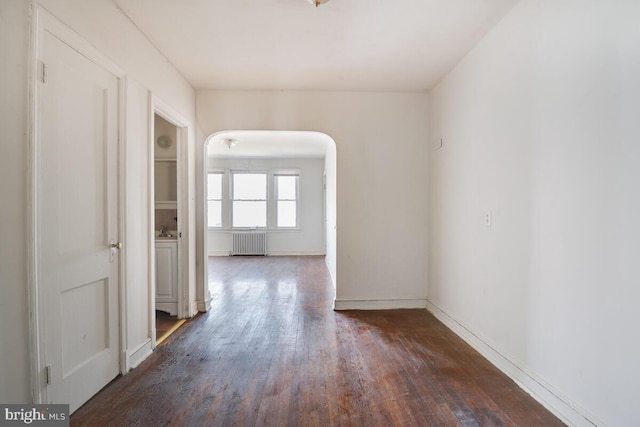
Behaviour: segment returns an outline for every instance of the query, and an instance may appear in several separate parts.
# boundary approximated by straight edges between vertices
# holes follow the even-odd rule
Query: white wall
[[[205,135],[197,122],[195,129],[197,143],[194,152],[194,164],[195,170],[194,185],[198,201],[194,215],[197,221],[196,226],[192,228],[197,236],[194,240],[196,257],[196,291],[197,309],[204,312],[208,310],[211,298],[208,281],[208,261],[205,249],[206,243],[205,238],[199,238],[206,233],[204,213],[205,183],[207,166],[206,145],[204,142],[208,135]]]
[[[299,187],[298,216],[299,226],[297,230],[275,229],[268,229],[268,255],[325,255],[324,240],[324,196],[323,185],[324,159],[232,159],[210,158],[209,165],[212,170],[274,171],[280,169],[299,170]],[[232,236],[230,230],[216,230],[210,229],[208,235],[208,255],[228,255],[232,250]]]
[[[27,280],[27,214],[26,210],[27,178],[26,166],[27,162],[27,60],[28,30],[27,26],[28,4],[22,1],[0,1],[0,63],[0,113],[0,195],[2,202],[0,213],[0,307],[0,402],[7,403],[27,402],[29,398],[29,370]]]
[[[436,313],[569,420],[578,425],[589,425],[584,416],[601,425],[621,426],[640,425],[640,331],[637,312],[640,299],[640,223],[640,3],[632,0],[585,1],[524,0],[432,91],[430,107],[430,151],[429,299]],[[492,227],[482,224],[485,211],[493,211]],[[442,137],[443,149],[435,149]],[[508,359],[505,363],[492,349]]]
[[[308,130],[324,132],[335,140],[337,147],[337,301],[339,307],[400,306],[424,305],[426,294],[426,269],[424,258],[426,247],[426,192],[417,184],[426,182],[427,126],[426,118],[427,98],[426,94],[381,93],[202,91],[196,94],[197,121],[205,135],[224,130]],[[201,217],[197,223],[202,227],[205,219]],[[198,205],[198,213],[202,216],[203,207]],[[197,235],[206,236],[202,228]],[[197,180],[201,183],[204,178],[201,174]]]
[[[324,173],[325,177],[325,216],[325,230],[326,234],[325,241],[326,253],[325,260],[327,267],[332,279],[332,283],[336,286],[337,252],[336,254],[337,244],[337,173],[336,144],[332,142],[328,144],[325,156],[325,169]]]
[[[131,356],[148,338],[149,323],[146,302],[148,291],[148,256],[145,245],[147,237],[143,230],[148,228],[146,208],[148,160],[143,149],[148,143],[148,115],[144,112],[149,90],[187,118],[190,126],[191,162],[194,166],[194,91],[168,62],[109,0],[83,2],[64,0],[40,0],[41,4],[51,13],[79,34],[128,73],[127,90],[128,94],[125,132],[127,160],[125,168],[127,211],[131,216],[125,225],[127,233],[123,238],[125,245],[126,277],[129,282],[127,308],[129,314],[134,316],[127,335],[126,351]],[[27,217],[28,109],[29,3],[25,1],[0,1],[0,52],[3,65],[0,69],[0,109],[2,122],[0,128],[0,194],[2,198],[0,256],[0,401],[4,403],[30,402],[29,343],[27,285]],[[195,260],[192,269],[195,278]]]

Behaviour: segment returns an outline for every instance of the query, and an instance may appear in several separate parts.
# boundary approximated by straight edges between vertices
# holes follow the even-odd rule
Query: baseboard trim
[[[338,311],[343,310],[378,310],[401,309],[422,309],[426,308],[426,299],[398,299],[376,300],[346,300],[336,299],[334,302],[334,310]]]
[[[177,315],[178,309],[178,304],[176,301],[175,303],[159,302],[156,301],[155,308],[157,310],[159,310],[167,312],[171,315],[173,316]]]
[[[570,399],[559,392],[544,380],[526,368],[521,366],[508,355],[492,346],[488,341],[429,300],[427,298],[426,303],[427,310],[477,351],[491,363],[515,382],[521,388],[565,423],[572,426],[598,426],[604,424]]]
[[[199,311],[198,306],[199,308],[199,302],[197,301],[193,301],[191,304],[191,309],[188,318],[195,316]]]
[[[319,251],[268,251],[268,256],[324,256],[325,254],[326,253],[322,250],[317,250]]]
[[[197,301],[197,307],[196,307],[198,312],[206,312],[210,309],[211,305],[211,299],[207,299],[209,300]]]
[[[315,251],[268,251],[267,256],[325,256],[326,254],[324,250],[319,250]],[[208,256],[216,257],[225,256],[230,256],[230,251],[209,251]]]
[[[209,251],[208,254],[208,256],[228,256],[230,255],[230,251]]]
[[[153,340],[149,339],[140,345],[139,344],[138,348],[131,352],[129,356],[128,367],[127,372],[135,368],[147,358],[153,351],[152,341]]]

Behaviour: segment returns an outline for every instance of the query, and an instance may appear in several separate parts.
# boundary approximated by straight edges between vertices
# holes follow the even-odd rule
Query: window
[[[232,173],[232,227],[266,227],[267,223],[267,173]]]
[[[222,189],[223,173],[208,173],[208,194],[207,198],[208,202],[208,227],[217,228],[222,228]]]
[[[276,189],[276,227],[297,227],[297,210],[298,188],[298,175],[275,175]]]
[[[207,174],[207,205],[208,209],[207,224],[209,229],[228,230],[240,228],[295,229],[300,227],[298,200],[300,189],[300,174],[298,169],[281,169],[268,171],[235,171],[227,169],[214,169]]]

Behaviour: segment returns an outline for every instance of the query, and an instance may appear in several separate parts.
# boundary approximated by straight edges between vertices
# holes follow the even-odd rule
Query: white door
[[[85,57],[49,33],[45,31],[41,53],[43,77],[40,82],[40,134],[37,158],[38,191],[37,196],[38,287],[40,298],[41,329],[45,364],[49,372],[45,399],[50,403],[69,403],[72,412],[119,374],[119,320],[118,291],[119,253],[112,245],[118,238],[117,138],[118,126],[118,80],[114,75]]]

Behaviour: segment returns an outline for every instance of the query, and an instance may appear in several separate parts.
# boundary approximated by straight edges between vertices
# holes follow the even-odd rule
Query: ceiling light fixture
[[[323,4],[330,0],[308,0],[308,2],[312,4],[316,7],[317,7],[322,4]]]
[[[162,135],[157,138],[157,145],[162,148],[166,148],[170,147],[172,143],[172,139],[168,136]]]
[[[232,138],[226,138],[222,140],[222,144],[226,146],[230,149],[236,145],[237,144],[237,140]]]

